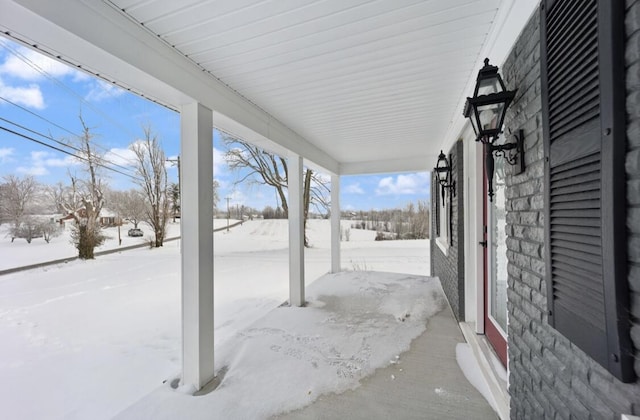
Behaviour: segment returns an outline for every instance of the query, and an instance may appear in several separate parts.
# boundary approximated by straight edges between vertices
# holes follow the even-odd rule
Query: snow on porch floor
[[[360,419],[394,418],[403,419],[459,419],[464,418],[495,419],[496,415],[478,392],[465,378],[456,361],[455,346],[464,340],[447,302],[438,279],[414,275],[371,272],[346,272],[321,277],[307,288],[307,308],[279,307],[216,348],[216,370],[220,376],[218,388],[204,396],[193,396],[193,390],[186,387],[173,389],[170,384],[178,381],[169,377],[166,384],[124,411],[116,418],[125,419],[219,419],[268,419],[324,419],[339,418]]]
[[[429,319],[426,331],[412,342],[409,350],[401,355],[399,362],[377,370],[373,375],[364,379],[357,389],[339,394],[331,394],[319,397],[314,403],[302,409],[274,417],[274,420],[346,419],[353,420],[391,419],[450,420],[471,419],[478,420],[489,419],[496,420],[498,416],[478,391],[468,382],[456,361],[456,344],[465,341],[448,305],[447,307]]]

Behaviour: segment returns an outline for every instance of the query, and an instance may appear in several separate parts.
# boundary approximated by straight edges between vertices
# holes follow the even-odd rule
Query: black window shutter
[[[548,318],[551,325],[619,379],[627,383],[635,379],[629,332],[626,256],[626,214],[624,161],[625,145],[624,2],[616,0],[544,0],[541,9],[541,67],[545,168],[545,203]]]
[[[449,246],[453,246],[453,191],[454,190],[450,189],[447,191],[448,197],[447,205],[448,209],[448,225],[447,223],[448,231],[448,242]],[[449,157],[449,161],[453,171],[454,170],[453,165],[453,160],[450,153]],[[451,176],[450,183],[454,178]]]

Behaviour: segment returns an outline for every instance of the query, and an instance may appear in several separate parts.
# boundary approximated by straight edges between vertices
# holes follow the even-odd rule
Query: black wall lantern
[[[515,142],[498,145],[494,144],[502,131],[502,127],[507,109],[514,97],[516,92],[506,90],[504,83],[498,71],[498,67],[489,64],[489,60],[487,57],[484,61],[484,67],[479,71],[473,97],[468,97],[465,105],[464,116],[470,119],[473,128],[476,135],[476,141],[482,142],[485,146],[485,165],[488,183],[488,194],[491,202],[493,197],[494,155],[504,157],[509,164],[516,167],[514,174],[521,174],[524,170],[524,140],[523,131],[519,130],[519,135],[513,135]]]
[[[451,154],[448,160],[446,156],[445,156],[442,150],[441,151],[438,158],[437,164],[434,170],[436,174],[438,183],[441,187],[441,192],[442,202],[443,208],[445,205],[444,191],[446,187],[451,190],[451,196],[455,196],[455,183],[452,179]]]

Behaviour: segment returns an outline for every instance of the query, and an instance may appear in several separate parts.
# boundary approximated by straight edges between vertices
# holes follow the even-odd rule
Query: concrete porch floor
[[[272,418],[277,420],[346,419],[354,420],[391,419],[435,419],[439,420],[454,419],[498,419],[497,415],[482,396],[467,380],[457,364],[455,349],[457,343],[466,342],[449,306],[430,319],[426,331],[412,343],[409,351],[401,355],[399,363],[377,370],[375,374],[365,379],[357,389],[339,394],[324,395],[307,407]]]

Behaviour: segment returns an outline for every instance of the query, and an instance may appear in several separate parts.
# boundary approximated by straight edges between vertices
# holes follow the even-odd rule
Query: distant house
[[[109,227],[122,226],[124,220],[116,214],[108,209],[102,208],[101,214],[99,218],[99,222],[102,227]]]
[[[61,226],[65,226],[67,222],[71,221],[71,222],[75,220],[74,214],[70,213],[66,215],[59,218],[59,222]],[[82,217],[86,217],[86,213],[85,209],[80,209],[77,211],[81,218]]]
[[[73,220],[73,216],[69,214],[70,215],[63,216],[56,220],[61,226],[65,226],[66,222],[70,220]]]
[[[101,216],[97,219],[101,227],[109,227],[122,226],[123,222],[123,219],[114,213],[107,209],[103,209],[101,212]],[[67,222],[75,220],[73,214],[70,213],[65,216],[59,219],[59,223],[64,226]],[[76,212],[82,217],[86,217],[86,211],[83,207]]]

